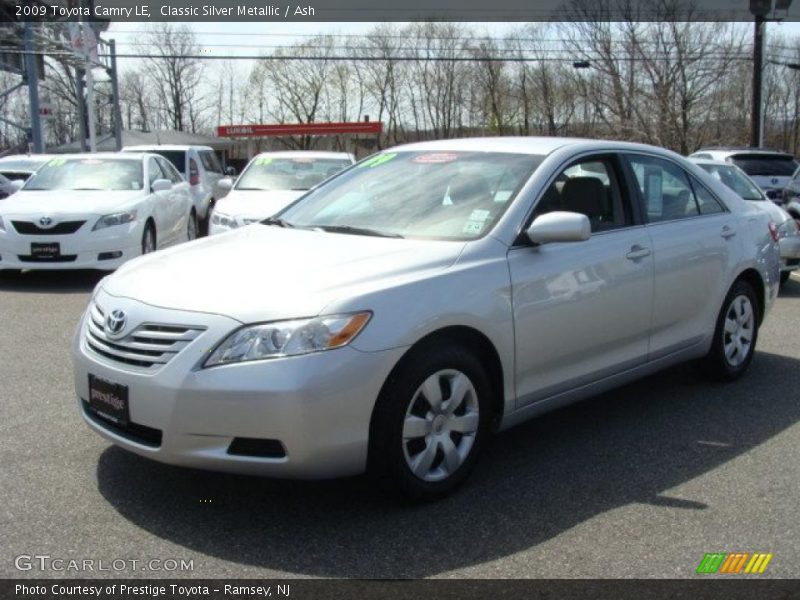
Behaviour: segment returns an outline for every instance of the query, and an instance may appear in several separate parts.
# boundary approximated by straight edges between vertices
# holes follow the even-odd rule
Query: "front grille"
[[[18,233],[25,235],[61,235],[74,233],[87,221],[66,221],[58,223],[54,226],[49,228],[41,228],[36,223],[24,221],[12,221],[12,224]]]
[[[23,262],[38,263],[60,263],[73,262],[77,259],[77,255],[42,256],[24,255],[18,255],[18,259]]]
[[[93,303],[90,308],[85,340],[87,347],[96,354],[115,362],[144,369],[155,370],[166,364],[195,339],[206,328],[194,326],[146,323],[140,325],[130,333],[119,339],[111,339],[104,331],[105,313],[98,305]]]
[[[103,418],[93,411],[87,401],[81,397],[84,413],[92,422],[101,427],[111,431],[122,437],[146,446],[157,448],[161,446],[162,440],[162,431],[158,429],[152,428],[132,422],[129,422],[123,426],[112,422]]]

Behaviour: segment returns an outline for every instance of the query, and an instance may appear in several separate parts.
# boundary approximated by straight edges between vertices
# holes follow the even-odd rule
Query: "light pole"
[[[767,16],[772,10],[773,0],[750,0],[749,10],[754,16],[753,68],[752,95],[751,128],[750,145],[754,147],[763,147],[763,100],[762,96],[763,72],[764,29],[768,20]],[[775,11],[787,11],[793,0],[775,0]]]

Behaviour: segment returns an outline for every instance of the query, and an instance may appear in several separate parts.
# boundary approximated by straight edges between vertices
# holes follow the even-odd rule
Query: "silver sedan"
[[[768,217],[684,158],[663,149],[637,144],[552,138],[499,138],[437,141],[397,147],[369,157],[301,197],[276,216],[238,230],[134,260],[100,282],[81,321],[73,345],[76,400],[87,426],[117,445],[154,460],[191,467],[280,477],[323,478],[370,472],[414,499],[431,499],[447,494],[466,478],[491,433],[677,363],[699,358],[711,376],[731,381],[745,372],[753,357],[760,325],[778,293],[778,234]]]

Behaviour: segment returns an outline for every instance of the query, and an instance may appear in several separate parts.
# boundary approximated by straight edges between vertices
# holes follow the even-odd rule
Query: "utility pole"
[[[93,66],[91,58],[91,53],[86,46],[86,41],[90,38],[87,34],[88,24],[84,21],[80,21],[80,33],[84,41],[86,84],[87,94],[86,98],[87,102],[88,127],[89,131],[89,151],[93,153],[97,151],[95,125],[96,122],[94,96],[94,89]]]
[[[26,21],[24,25],[23,43],[24,45],[25,79],[29,89],[30,117],[31,126],[30,129],[30,141],[32,144],[34,153],[43,153],[44,149],[41,122],[41,116],[39,110],[38,79],[34,41],[34,24],[30,21]]]
[[[120,104],[118,78],[116,54],[115,40],[111,39],[108,43],[110,52],[110,69],[108,70],[112,85],[113,103],[113,115],[114,131],[116,146],[116,150],[120,151],[122,147],[122,124]]]
[[[87,152],[87,147],[86,140],[88,139],[85,109],[84,84],[84,71],[81,67],[75,66],[75,78],[76,94],[78,117],[80,144],[81,152]]]

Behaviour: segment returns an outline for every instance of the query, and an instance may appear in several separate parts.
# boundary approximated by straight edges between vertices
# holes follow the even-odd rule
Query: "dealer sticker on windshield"
[[[440,164],[449,163],[458,159],[458,155],[454,153],[429,153],[425,154],[422,154],[413,158],[411,162],[418,164]]]
[[[468,234],[480,234],[486,222],[490,217],[491,213],[489,210],[481,209],[474,209],[463,227],[461,232]]]

